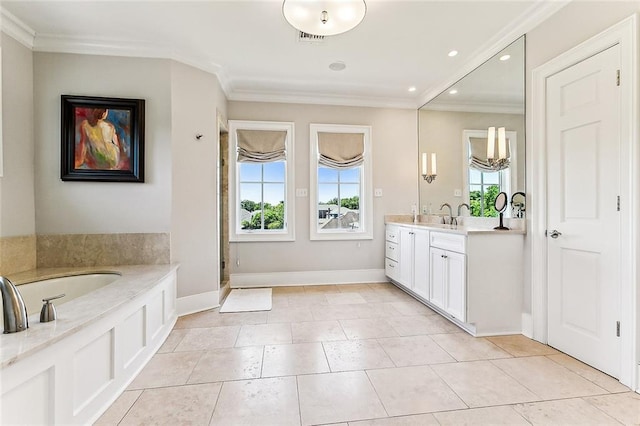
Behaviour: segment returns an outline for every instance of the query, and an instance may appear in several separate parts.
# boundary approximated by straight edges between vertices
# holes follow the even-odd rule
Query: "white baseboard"
[[[211,291],[178,298],[176,302],[176,309],[178,316],[181,316],[206,310],[219,307],[219,291]]]
[[[275,287],[280,286],[303,285],[347,284],[383,282],[387,282],[384,269],[370,269],[366,270],[343,270],[321,271],[280,272],[264,273],[251,273],[231,274],[230,278],[231,288],[264,287],[264,286]]]
[[[529,313],[522,313],[522,334],[527,337],[531,339],[533,338],[533,322],[532,315]]]

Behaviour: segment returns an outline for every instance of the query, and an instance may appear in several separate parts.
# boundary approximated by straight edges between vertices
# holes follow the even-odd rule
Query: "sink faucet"
[[[462,207],[466,207],[468,211],[470,211],[470,207],[469,204],[465,203],[461,203],[458,207],[457,214],[458,217],[461,216],[461,209]]]
[[[2,297],[3,307],[4,333],[12,333],[26,330],[28,327],[28,321],[26,307],[23,298],[12,282],[7,278],[0,276],[0,292]]]
[[[449,216],[450,220],[449,223],[451,224],[453,219],[452,214],[452,210],[451,205],[447,203],[443,203],[440,207],[440,211],[441,210],[445,207],[448,207],[449,211]],[[443,219],[444,221],[444,216]]]

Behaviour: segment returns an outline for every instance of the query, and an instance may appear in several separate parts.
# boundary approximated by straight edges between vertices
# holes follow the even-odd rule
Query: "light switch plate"
[[[461,197],[462,195],[462,191],[459,189],[455,189],[454,192],[454,196],[457,197]]]
[[[382,197],[383,195],[383,190],[380,188],[375,188],[374,191],[374,196],[377,197]]]
[[[296,191],[296,197],[307,197],[308,195],[308,190],[305,188],[297,188]]]

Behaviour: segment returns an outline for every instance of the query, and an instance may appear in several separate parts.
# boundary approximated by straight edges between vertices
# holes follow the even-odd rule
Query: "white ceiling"
[[[326,38],[323,44],[300,43],[296,32],[282,16],[282,1],[152,1],[54,1],[2,0],[2,29],[36,51],[46,51],[172,58],[214,73],[218,76],[229,99],[372,106],[417,107],[563,6],[567,2],[526,0],[516,1],[423,1],[367,0],[367,13],[361,25],[347,33]],[[348,67],[343,71],[332,71],[327,67],[334,61],[344,61]],[[454,49],[461,53],[452,59],[446,54]],[[412,93],[407,90],[411,85],[418,89]]]

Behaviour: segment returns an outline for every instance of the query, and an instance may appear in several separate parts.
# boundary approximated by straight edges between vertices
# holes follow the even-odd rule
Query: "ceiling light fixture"
[[[410,86],[412,87],[409,87],[408,91],[410,92],[414,92],[418,89],[414,86]]]
[[[449,91],[449,94],[454,95],[458,93],[458,90],[457,89],[453,89]]]
[[[348,31],[354,28],[363,21],[366,11],[366,4],[364,0],[284,0],[282,10],[284,16],[288,23],[298,30],[308,34],[317,35],[328,36],[340,34]]]
[[[511,56],[508,54],[506,54],[504,55],[499,58],[501,62],[502,61],[505,61],[509,59],[510,59]]]
[[[453,50],[448,53],[449,58],[450,57],[454,57],[458,55],[458,51],[457,50]]]

